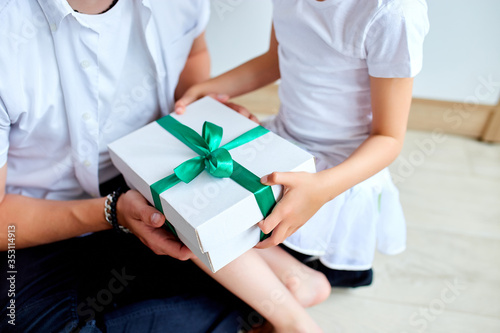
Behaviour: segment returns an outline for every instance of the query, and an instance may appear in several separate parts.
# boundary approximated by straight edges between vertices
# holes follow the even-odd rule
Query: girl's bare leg
[[[278,246],[266,249],[256,249],[256,251],[267,263],[282,282],[290,291],[302,306],[309,307],[320,303],[324,301],[329,297],[331,290],[330,284],[324,274],[313,269],[303,264]]]
[[[250,250],[226,266],[216,273],[212,273],[202,262],[197,259],[193,260],[199,267],[230,291],[244,301],[259,313],[274,326],[274,332],[293,333],[291,332],[310,333],[322,332],[321,328],[316,324],[303,307],[294,297],[259,254],[254,250]]]

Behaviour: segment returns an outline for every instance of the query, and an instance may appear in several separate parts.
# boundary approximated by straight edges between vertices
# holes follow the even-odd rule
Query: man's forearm
[[[75,201],[55,201],[31,198],[19,195],[7,194],[0,204],[0,250],[3,251],[7,249],[7,234],[9,225],[16,225],[16,248],[22,248],[45,244],[78,236],[90,232],[95,232],[111,228],[104,218],[104,204],[105,198],[92,199]]]

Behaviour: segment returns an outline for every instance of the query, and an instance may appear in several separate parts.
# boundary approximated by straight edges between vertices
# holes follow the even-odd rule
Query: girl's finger
[[[202,97],[195,93],[194,93],[187,91],[175,104],[175,108],[174,106],[175,113],[179,114],[183,114],[185,111],[187,106]]]
[[[290,210],[289,206],[285,203],[284,205],[282,201],[277,203],[273,210],[271,214],[265,218],[265,219],[258,223],[259,228],[266,234],[268,234],[274,230],[289,214]],[[282,199],[285,200],[286,198]]]
[[[222,103],[227,103],[229,101],[230,97],[229,95],[225,94],[218,94],[212,93],[208,95],[209,97],[213,98]]]
[[[272,174],[268,175],[265,176],[261,178],[261,183],[265,185],[276,185],[278,184],[288,186],[293,185],[296,181],[297,177],[297,173],[291,172],[273,172]]]
[[[249,118],[251,120],[257,123],[258,124],[260,124],[260,122],[258,118],[252,114],[251,114]]]
[[[281,243],[286,239],[286,236],[288,228],[281,224],[274,230],[272,235],[270,237],[256,245],[256,248],[263,249],[279,245]]]
[[[177,114],[182,114],[185,112],[186,106],[193,102],[195,98],[188,96],[185,95],[175,103],[175,107],[174,107],[176,115]]]

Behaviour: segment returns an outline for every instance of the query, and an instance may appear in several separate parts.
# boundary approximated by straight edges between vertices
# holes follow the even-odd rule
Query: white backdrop
[[[265,52],[268,48],[271,28],[272,12],[271,0],[211,0],[211,18],[207,30],[207,39],[212,58],[212,75],[217,75]]]
[[[424,68],[415,81],[414,97],[494,105],[498,103],[500,92],[500,0],[428,0],[431,30],[426,40],[424,52]],[[270,0],[212,0],[212,16],[207,31],[207,38],[212,56],[212,74],[217,75],[266,51],[269,41],[272,8]]]

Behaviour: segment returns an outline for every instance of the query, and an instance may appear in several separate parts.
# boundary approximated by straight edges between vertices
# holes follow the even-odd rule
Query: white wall
[[[424,68],[416,79],[414,91],[414,97],[493,105],[497,104],[500,96],[500,0],[428,0],[431,29],[424,46]],[[272,8],[270,0],[212,0],[212,17],[206,32],[213,63],[212,74],[217,75],[249,59],[266,51],[268,47]]]
[[[211,0],[211,18],[207,30],[207,39],[212,58],[212,75],[217,75],[230,69],[265,52],[268,48],[271,28],[272,12],[272,7],[271,0]]]
[[[429,12],[431,27],[424,46],[424,68],[417,78],[415,84],[414,93],[415,97],[463,102],[472,102],[493,105],[498,103],[500,93],[500,0],[428,0]],[[483,81],[493,80],[496,85],[484,85]]]

